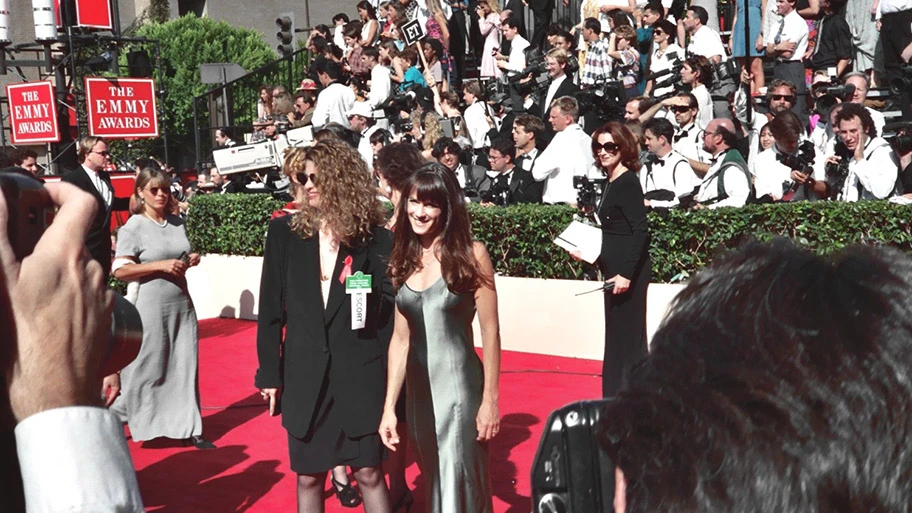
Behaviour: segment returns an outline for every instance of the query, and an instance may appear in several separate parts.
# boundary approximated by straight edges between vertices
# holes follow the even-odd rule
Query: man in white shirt
[[[352,108],[347,113],[350,129],[360,135],[357,151],[366,164],[368,171],[373,171],[373,150],[370,143],[370,136],[379,129],[375,122],[371,108],[366,102],[356,102]]]
[[[510,51],[509,58],[505,58],[503,55],[497,54],[497,66],[503,70],[507,71],[518,72],[522,71],[526,66],[525,51],[531,44],[519,34],[519,24],[517,20],[511,17],[502,23],[502,36],[510,42]]]
[[[486,108],[486,104],[480,98],[482,92],[480,84],[476,81],[472,81],[464,83],[463,95],[463,99],[467,107],[464,113],[464,119],[469,136],[476,154],[483,153],[488,143],[487,136],[490,126],[487,121]]]
[[[644,193],[648,198],[644,200],[646,207],[659,208],[672,208],[678,206],[682,197],[693,194],[700,181],[690,166],[686,158],[674,151],[671,144],[674,132],[674,128],[669,120],[662,118],[656,118],[647,122],[644,126],[644,141],[647,149],[651,152],[651,156],[639,172],[641,186]],[[653,191],[668,191],[664,194],[673,193],[671,199],[648,199]]]
[[[681,70],[681,77],[682,83],[691,87],[691,94],[696,98],[698,110],[696,122],[699,127],[705,128],[714,117],[714,112],[713,101],[707,86],[712,84],[712,65],[706,57],[699,55],[691,55],[685,62]]]
[[[796,6],[796,0],[776,0],[779,14],[783,17],[771,32],[771,38],[765,41],[766,45],[766,55],[776,61],[773,71],[773,77],[788,81],[796,85],[797,89],[797,98],[794,111],[805,124],[808,118],[805,98],[806,92],[805,69],[802,59],[807,50],[808,42],[808,29],[806,20],[797,13]]]
[[[713,159],[712,163],[701,183],[695,199],[697,203],[694,208],[708,208],[713,209],[732,206],[739,207],[745,204],[751,193],[751,185],[746,164],[739,152],[734,147],[737,141],[734,125],[730,119],[714,119],[707,127],[703,135],[704,150],[711,154]]]
[[[319,129],[328,123],[333,122],[346,126],[347,122],[346,112],[351,109],[357,99],[352,89],[337,81],[342,77],[342,70],[340,65],[333,61],[327,61],[321,70],[318,70],[318,76],[324,88],[318,96],[316,105],[312,120],[315,129]]]
[[[711,27],[706,26],[708,15],[705,8],[693,4],[688,10],[683,23],[685,29],[691,36],[690,44],[686,47],[688,54],[705,56],[714,67],[723,70],[729,69],[718,65],[727,62],[728,58],[719,33]],[[736,90],[735,77],[725,73],[719,80],[718,75],[711,77],[704,77],[704,83],[711,84],[710,91],[713,98],[714,117],[731,119],[730,106],[727,99],[728,95]]]
[[[671,141],[673,149],[686,158],[697,176],[703,177],[709,168],[710,155],[703,150],[703,129],[697,124],[698,103],[696,97],[690,93],[681,93],[655,104],[640,116],[640,120],[651,120],[660,110],[665,109],[673,113],[677,127]]]
[[[372,110],[376,110],[391,96],[391,88],[390,69],[384,66],[379,63],[379,50],[375,47],[367,47],[362,50],[362,58],[366,66],[370,68],[371,72],[370,76],[371,80],[370,90],[368,94],[367,102]],[[378,116],[375,111],[374,117],[379,119],[382,115]]]
[[[573,183],[573,176],[587,176],[594,163],[591,147],[591,137],[585,133],[577,123],[579,116],[579,105],[574,97],[560,97],[551,104],[549,120],[556,134],[550,143],[537,159],[532,169],[532,174],[536,181],[544,181],[543,202],[549,204],[576,204],[577,196]]]
[[[849,97],[844,99],[851,103],[864,105],[869,89],[870,81],[867,75],[863,72],[850,72],[845,77],[845,85],[851,84],[855,88],[853,94]],[[885,123],[884,115],[880,112],[869,107],[865,106],[873,121],[875,126],[877,137],[882,136]]]
[[[112,412],[102,407],[100,376],[117,370],[131,357],[112,350],[109,338],[111,293],[107,290],[101,267],[85,255],[86,231],[96,211],[95,200],[69,183],[48,183],[45,189],[60,207],[52,224],[41,237],[33,253],[19,262],[10,254],[0,262],[0,279],[4,284],[1,302],[18,315],[2,316],[0,330],[8,347],[1,363],[6,370],[9,412],[16,423],[14,432],[26,512],[117,512],[142,513],[144,508],[121,424]],[[0,245],[10,249],[6,221],[0,224]],[[6,220],[8,205],[0,194],[0,210]],[[4,475],[6,482],[17,482],[12,476]]]
[[[877,137],[872,119],[863,106],[850,103],[843,106],[836,115],[836,121],[838,125],[838,135],[852,156],[848,165],[848,173],[843,183],[836,183],[831,176],[827,176],[830,189],[838,190],[837,199],[849,202],[872,199],[884,199],[890,196],[895,189],[898,173],[898,159],[889,144],[882,137]],[[839,164],[843,157],[832,155],[827,158],[827,163]]]

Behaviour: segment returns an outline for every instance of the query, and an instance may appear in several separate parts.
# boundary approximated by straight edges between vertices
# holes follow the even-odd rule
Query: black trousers
[[[602,379],[603,397],[608,398],[614,397],[622,387],[626,374],[632,366],[647,355],[646,310],[647,291],[651,276],[651,260],[647,257],[632,280],[627,293],[614,295],[609,291],[604,294],[605,325],[605,351],[603,361]]]
[[[541,11],[537,10],[533,10],[533,27],[532,38],[530,41],[531,48],[536,48],[543,49],[546,37],[546,32],[551,20],[551,10],[545,10]]]
[[[912,41],[912,9],[900,12],[884,14],[881,21],[882,25],[880,32],[886,72],[886,78],[888,82],[901,76],[898,71],[905,64],[901,57],[901,53]]]
[[[450,34],[449,47],[449,53],[453,57],[455,68],[451,77],[450,81],[453,86],[459,88],[465,76],[466,43],[466,22],[464,10],[454,10],[448,24],[448,29]]]

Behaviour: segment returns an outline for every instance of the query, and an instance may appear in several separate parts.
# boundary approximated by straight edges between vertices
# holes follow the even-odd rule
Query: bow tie
[[[717,162],[718,158],[718,156],[714,156],[716,157],[711,157],[709,160],[710,164],[713,165]]]
[[[681,139],[687,137],[689,134],[689,128],[688,130],[684,130],[673,136],[673,142],[677,142]]]

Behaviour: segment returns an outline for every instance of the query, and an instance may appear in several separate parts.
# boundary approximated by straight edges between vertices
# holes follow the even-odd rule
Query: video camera
[[[596,84],[593,88],[582,90],[572,94],[579,104],[579,113],[592,112],[598,117],[599,125],[612,121],[619,121],[623,119],[625,106],[627,102],[626,91],[621,81],[607,81]]]
[[[898,155],[904,155],[912,152],[912,123],[907,122],[899,125],[898,128],[894,128],[895,132],[895,135],[886,139]]]
[[[597,442],[596,434],[601,412],[609,400],[584,401],[567,405],[555,411],[549,416],[532,465],[531,480],[533,513],[614,513],[613,502],[615,491],[615,464]]]
[[[805,140],[800,144],[796,155],[781,153],[777,154],[777,160],[791,170],[797,171],[810,177],[813,173],[813,167],[816,156],[816,151],[813,141]],[[783,182],[783,200],[788,201],[791,197],[799,188],[802,184],[788,179]]]
[[[852,84],[844,84],[842,85],[826,87],[824,93],[840,99],[846,98],[854,95],[856,87]]]
[[[538,48],[534,48],[526,51],[526,67],[521,71],[508,77],[508,81],[515,90],[519,97],[522,97],[530,94],[537,96],[546,92],[551,80],[547,68],[545,57]],[[521,81],[529,76],[533,76],[531,80],[527,81]]]
[[[649,74],[643,77],[644,82],[653,81],[653,91],[671,86],[673,90],[665,94],[653,97],[656,102],[676,95],[683,91],[683,85],[681,81],[681,70],[684,64],[680,59],[676,59],[673,63],[672,68]]]
[[[586,176],[573,176],[573,186],[577,193],[577,205],[585,216],[594,222],[596,214],[595,210],[601,197],[602,192],[607,181],[607,178],[597,179],[591,179]]]

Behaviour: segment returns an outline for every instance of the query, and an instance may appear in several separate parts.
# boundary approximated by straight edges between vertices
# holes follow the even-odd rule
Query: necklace
[[[145,212],[142,214],[158,226],[163,228],[167,226],[168,222],[167,218],[160,222],[151,217],[148,213]]]

